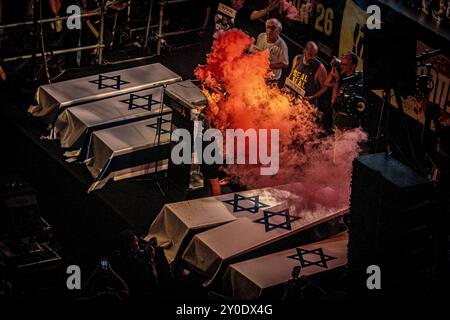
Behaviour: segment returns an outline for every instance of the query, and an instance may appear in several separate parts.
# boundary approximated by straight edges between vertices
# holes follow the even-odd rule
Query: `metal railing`
[[[105,5],[106,1],[102,0],[101,10],[98,12],[85,13],[85,14],[51,18],[45,19],[38,19],[34,18],[34,20],[15,23],[0,25],[0,30],[5,29],[23,26],[37,25],[41,26],[38,36],[35,29],[33,33],[34,41],[40,36],[42,40],[43,35],[42,24],[68,20],[69,18],[78,19],[96,16],[100,16],[101,21],[101,25],[98,42],[94,45],[80,46],[72,48],[56,50],[47,51],[39,53],[33,51],[31,54],[12,56],[14,57],[8,57],[3,59],[4,62],[8,62],[39,57],[43,57],[55,55],[86,50],[97,49],[98,59],[98,63],[102,65],[103,59],[103,50],[104,46],[103,41],[104,32],[103,28],[105,12]]]
[[[61,21],[65,21],[69,19],[79,19],[88,18],[96,16],[100,16],[100,29],[98,33],[98,40],[96,44],[80,46],[70,48],[55,50],[50,50],[38,53],[38,47],[32,53],[3,58],[2,62],[9,62],[26,59],[45,58],[49,56],[95,49],[97,49],[97,64],[101,65],[105,64],[104,55],[104,50],[106,46],[104,42],[105,25],[106,0],[102,0],[100,10],[83,14],[43,19],[38,19],[34,18],[33,20],[0,25],[0,30],[25,26],[33,26],[36,28],[44,23],[51,23]],[[131,28],[127,31],[132,32],[145,30],[144,48],[147,48],[150,40],[150,31],[157,28],[156,37],[157,41],[156,54],[147,54],[146,56],[134,58],[113,62],[106,62],[109,64],[115,64],[133,61],[145,60],[161,54],[161,49],[163,40],[168,37],[198,32],[211,29],[209,27],[205,28],[195,28],[179,31],[167,32],[163,32],[164,20],[164,6],[194,1],[192,0],[163,0],[159,1],[160,8],[159,13],[159,19],[158,24],[151,25],[152,19],[152,13],[155,0],[150,0],[147,21],[145,27]],[[43,37],[42,30],[40,30],[40,34],[33,34],[36,40]]]
[[[193,1],[194,0],[161,0],[159,3],[160,7],[159,16],[158,30],[157,35],[157,44],[156,55],[160,55],[161,51],[162,41],[167,37],[179,35],[192,33],[202,31],[210,28],[194,28],[180,31],[176,31],[164,33],[163,31],[164,11],[164,6]]]
[[[42,58],[46,59],[47,56],[51,56],[68,53],[88,50],[97,49],[97,63],[99,66],[105,64],[104,55],[105,42],[104,44],[105,22],[106,0],[102,0],[101,3],[100,10],[82,14],[51,18],[41,19],[37,19],[34,16],[33,20],[0,25],[0,30],[3,30],[25,26],[34,26],[33,39],[34,42],[43,37],[43,31],[41,27],[39,32],[37,32],[37,27],[45,23],[51,23],[59,21],[65,21],[69,19],[79,19],[100,16],[100,29],[98,33],[98,39],[96,44],[80,46],[70,48],[55,50],[50,50],[38,53],[38,48],[29,54],[25,54],[8,57],[2,59],[3,62],[9,62],[28,59]],[[144,48],[147,48],[149,41],[151,29],[155,29],[161,27],[158,25],[151,25],[151,14],[153,7],[154,0],[150,0],[147,22],[145,27],[130,29],[131,32],[145,30]],[[131,61],[135,61],[147,59],[156,56],[154,55],[146,55],[148,56],[134,58],[115,62],[110,64],[121,63]],[[184,2],[188,0],[180,0]],[[35,4],[39,2],[37,0]],[[36,15],[36,9],[34,14]]]

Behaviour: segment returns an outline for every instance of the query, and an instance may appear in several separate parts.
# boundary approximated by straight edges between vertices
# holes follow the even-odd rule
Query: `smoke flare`
[[[280,168],[277,174],[272,176],[260,176],[260,165],[227,165],[224,170],[230,175],[239,177],[239,182],[250,188],[256,188],[302,182],[294,187],[302,190],[292,190],[302,196],[301,206],[310,209],[315,207],[340,208],[347,206],[349,199],[352,161],[360,152],[359,143],[367,139],[367,135],[360,129],[345,132],[336,142],[333,136],[326,136],[318,123],[321,115],[317,109],[306,101],[295,99],[275,86],[266,85],[266,79],[270,74],[268,52],[246,53],[255,40],[239,30],[233,29],[216,35],[212,50],[207,56],[207,65],[199,66],[195,71],[196,77],[204,83],[203,90],[208,100],[206,115],[211,124],[223,132],[227,129],[279,129],[280,136],[279,149]]]

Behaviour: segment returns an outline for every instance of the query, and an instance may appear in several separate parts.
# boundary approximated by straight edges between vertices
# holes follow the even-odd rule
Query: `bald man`
[[[306,45],[303,51],[303,55],[298,55],[294,58],[291,72],[288,77],[292,82],[306,92],[304,98],[317,106],[317,99],[327,91],[328,87],[324,84],[327,77],[327,72],[323,64],[317,59],[318,47],[314,42],[310,41]]]

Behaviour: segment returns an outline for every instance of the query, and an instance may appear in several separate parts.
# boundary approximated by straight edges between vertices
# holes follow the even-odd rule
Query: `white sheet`
[[[279,300],[282,296],[274,296],[275,293],[280,291],[272,290],[276,287],[287,283],[291,278],[292,271],[295,266],[301,266],[300,261],[289,257],[296,256],[298,253],[296,248],[292,248],[287,250],[229,265],[223,279],[223,286],[227,295],[233,299],[244,300],[255,300],[262,297]],[[298,248],[304,249],[302,256],[304,260],[304,265],[301,269],[299,276],[308,276],[343,266],[347,264],[347,252],[348,236],[346,232],[334,237],[315,243],[299,246]],[[324,260],[320,255],[320,249],[324,256]],[[307,251],[313,251],[309,253]]]
[[[54,121],[59,110],[66,107],[136,91],[181,81],[181,77],[164,66],[158,63],[104,73],[55,83],[41,86],[37,89],[36,98],[39,106],[30,107],[29,111],[33,116],[40,117],[45,117],[49,122]],[[104,87],[99,89],[97,82],[100,75],[109,78],[102,81]],[[123,83],[118,88],[116,85],[119,74],[120,79]]]
[[[88,160],[86,160],[87,167],[96,181],[91,187],[89,191],[102,187],[110,178],[119,179],[121,175],[131,176],[143,174],[151,172],[155,169],[154,164],[154,160],[143,163],[139,162],[137,157],[132,156],[141,152],[150,151],[158,146],[158,137],[156,134],[156,126],[157,118],[152,118],[132,123],[97,131],[92,134],[88,150]],[[160,136],[160,146],[168,145],[170,141],[171,119],[171,114],[162,117],[166,122],[162,123],[162,133]],[[163,161],[159,161],[160,169],[165,169],[167,166],[167,158]],[[121,156],[127,156],[125,164],[121,162]],[[155,152],[160,150],[155,148]],[[109,168],[115,168],[113,171]]]
[[[187,236],[202,231],[233,221],[241,217],[253,216],[255,213],[245,210],[234,212],[233,205],[223,201],[234,202],[235,193],[233,193],[214,197],[209,197],[193,200],[184,201],[165,205],[150,227],[148,234],[145,239],[149,240],[152,237],[156,237],[159,244],[165,247],[164,252],[169,264],[173,264],[180,249]],[[235,194],[246,197],[259,196],[258,200],[269,207],[281,203],[277,196],[284,192],[287,186],[281,186],[279,187],[267,188],[244,191]],[[255,202],[248,200],[239,200],[238,204],[242,207],[251,209],[255,208]]]
[[[171,110],[166,106],[161,111],[162,93],[163,91],[161,87],[156,87],[110,98],[91,102],[72,107],[66,108],[58,117],[55,123],[54,132],[55,138],[60,140],[61,147],[68,148],[72,147],[78,142],[77,148],[84,141],[88,141],[90,137],[84,137],[88,133],[99,128],[103,129],[117,125],[121,123],[136,121],[155,116],[161,112],[166,113]],[[133,94],[133,105],[129,106],[129,102]],[[150,110],[148,110],[148,102],[151,102]]]
[[[262,223],[256,223],[255,220],[264,220],[264,213],[261,212],[250,217],[245,217],[195,235],[187,247],[182,256],[183,261],[191,268],[206,277],[205,286],[209,285],[224,266],[224,262],[230,259],[263,247],[287,237],[344,214],[346,213],[347,209],[320,209],[296,212],[296,209],[291,207],[290,210],[291,220],[293,216],[301,218],[290,223],[290,230],[281,228],[276,228],[266,232],[266,226]],[[281,224],[287,220],[286,217],[275,217],[274,220],[268,219],[275,224]]]

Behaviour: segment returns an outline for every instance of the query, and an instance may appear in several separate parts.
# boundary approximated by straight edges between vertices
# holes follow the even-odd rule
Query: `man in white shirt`
[[[287,68],[289,63],[288,50],[287,46],[285,42],[279,35],[282,29],[282,23],[276,19],[270,19],[266,21],[266,32],[259,34],[255,45],[259,51],[269,49],[269,54],[270,68],[274,74],[270,80],[275,81],[279,80],[282,73],[282,69]]]

